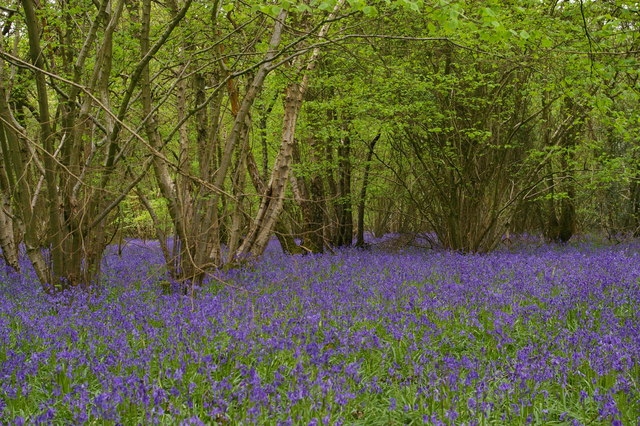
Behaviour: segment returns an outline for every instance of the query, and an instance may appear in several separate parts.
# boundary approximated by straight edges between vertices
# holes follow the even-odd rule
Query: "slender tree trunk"
[[[369,144],[363,177],[363,181],[360,193],[357,216],[357,230],[356,247],[365,247],[364,236],[364,221],[366,197],[369,181],[369,177],[371,162],[373,158],[375,146],[377,142],[381,137],[381,133],[378,133]]]
[[[7,102],[6,90],[4,86],[4,81],[0,80],[0,145],[7,185],[7,190],[4,195],[13,194],[16,208],[13,212],[22,221],[24,232],[24,240],[28,256],[40,282],[45,289],[49,291],[50,274],[41,249],[41,244],[36,225],[38,218],[34,211],[28,177],[30,175],[20,151],[21,135],[23,130],[13,116]],[[18,241],[14,240],[14,245],[18,245]]]
[[[339,196],[338,185],[332,171],[329,171],[326,176],[327,194],[326,192],[327,204],[327,210],[325,215],[324,230],[324,239],[333,243],[335,242],[339,231],[339,220],[338,218],[340,214],[337,201]],[[330,144],[327,144],[325,148],[325,161],[329,164],[334,164],[334,156],[333,149]]]
[[[291,231],[288,228],[283,218],[279,218],[275,226],[275,234],[280,244],[282,249],[285,254],[301,254],[306,253],[304,249],[297,245]],[[265,191],[266,185],[263,180],[254,156],[250,150],[249,150],[246,157],[248,174],[255,189],[258,194],[263,194]]]
[[[341,141],[341,144],[338,150],[338,188],[339,192],[338,205],[338,234],[335,243],[336,246],[351,246],[353,237],[353,219],[351,189],[351,143],[350,138],[347,134]]]
[[[290,170],[297,118],[302,101],[303,92],[299,85],[293,84],[288,87],[285,99],[282,144],[271,175],[270,181],[265,190],[258,213],[245,239],[237,251],[241,258],[250,254],[256,256],[262,254],[267,245],[272,230],[277,220],[283,205],[285,190]]]
[[[246,129],[248,116],[256,98],[262,89],[266,77],[271,70],[271,62],[275,59],[278,47],[280,43],[288,12],[283,9],[277,16],[269,43],[269,48],[265,56],[263,63],[257,70],[244,96],[235,116],[234,123],[230,133],[226,140],[219,159],[219,165],[214,175],[213,184],[215,188],[223,188],[228,170],[231,165],[233,153],[239,144],[242,144],[247,135]],[[212,224],[210,232],[217,233],[219,238],[221,231],[221,218],[217,218],[216,222]],[[212,196],[214,209],[220,202],[221,194],[216,192]],[[230,254],[231,258],[235,256]]]
[[[323,234],[324,222],[324,217],[321,205],[323,198],[322,180],[318,171],[313,171],[312,176],[306,179],[302,176],[296,176],[292,173],[290,176],[290,180],[295,200],[300,205],[303,220],[302,227],[302,231],[303,241],[302,248],[311,253],[322,253],[324,248],[324,238]],[[317,165],[319,161],[316,151],[319,144],[315,138],[311,138],[309,144],[311,152],[310,162]],[[301,157],[298,144],[294,142],[293,153],[293,161],[298,164],[301,164]]]
[[[265,109],[261,111],[260,116],[258,129],[258,133],[260,138],[261,145],[262,161],[262,178],[265,182],[268,178],[269,164],[269,157],[267,139],[267,121],[272,110],[275,105],[278,98],[277,92],[276,95],[272,97],[269,103]]]
[[[566,192],[566,196],[560,200],[560,215],[558,223],[558,233],[557,238],[560,242],[565,243],[569,241],[575,232],[576,222],[575,199],[575,183],[572,172],[570,172],[570,167],[569,161],[572,160],[573,154],[572,152],[562,153],[561,160],[561,165],[566,181],[563,185]],[[572,146],[567,149],[573,149]]]
[[[56,181],[56,174],[57,168],[54,161],[54,135],[51,125],[51,119],[45,75],[41,70],[45,69],[44,56],[40,44],[40,37],[41,31],[36,14],[34,0],[22,0],[29,41],[29,50],[32,63],[38,70],[34,71],[36,86],[40,127],[40,137],[44,153],[44,175],[47,192],[48,232],[49,247],[52,264],[52,269],[44,283],[49,290],[70,284],[60,281],[65,278],[65,261],[62,243],[65,236],[62,222],[58,208],[60,204],[58,196]]]
[[[13,209],[11,197],[12,189],[15,185],[11,183],[10,177],[11,170],[8,170],[10,163],[7,136],[5,132],[9,118],[7,113],[11,114],[6,103],[6,92],[4,86],[4,82],[0,82],[0,121],[0,249],[6,264],[18,272],[20,272],[18,246],[20,241],[15,232],[14,233],[18,220]],[[0,59],[0,80],[5,80],[4,69],[4,63]],[[12,129],[7,128],[6,132],[12,132],[15,134]],[[2,35],[0,35],[0,42],[2,42]]]
[[[320,53],[319,49],[315,47],[306,66],[300,84],[290,84],[286,89],[281,147],[273,169],[269,183],[263,195],[260,207],[247,236],[238,250],[239,257],[243,257],[251,254],[255,256],[262,254],[265,249],[283,206],[286,185],[290,171],[295,138],[297,120],[305,94],[307,90],[311,73],[316,66]],[[318,34],[320,39],[327,35],[330,25],[329,21],[323,25]],[[338,0],[329,18],[333,19],[345,0]]]
[[[11,192],[5,168],[5,160],[3,157],[4,146],[6,146],[4,131],[4,126],[0,123],[0,248],[2,251],[2,256],[7,264],[19,273],[20,269],[18,254],[18,248],[19,240],[15,233],[14,218],[15,218],[12,207],[10,194]]]
[[[176,237],[172,251],[181,250],[186,240],[186,227],[179,202],[176,185],[169,172],[168,167],[164,160],[158,156],[153,157],[153,168],[161,192],[168,203],[168,209],[175,227]],[[150,144],[159,152],[163,145],[158,129],[157,117],[152,110],[152,100],[149,67],[145,66],[141,73],[141,85],[143,112],[146,117],[145,128]],[[151,0],[144,0],[142,8],[142,28],[140,33],[141,57],[146,57],[150,44],[149,40],[151,5]],[[182,261],[177,260],[180,265],[175,272],[180,279],[190,272],[181,269]]]
[[[241,148],[238,153],[237,163],[232,178],[232,187],[235,200],[231,217],[231,225],[228,243],[229,256],[228,261],[232,261],[241,240],[241,235],[243,228],[242,223],[245,212],[244,211],[245,189],[247,168],[246,166],[248,153],[250,149],[248,141],[248,136],[249,122],[245,127],[245,133],[242,137],[244,141]]]
[[[246,181],[247,158],[251,151],[249,145],[249,130],[251,126],[250,114],[246,113],[244,125],[241,128],[240,136],[238,142],[236,161],[231,178],[233,195],[235,198],[232,208],[231,217],[231,222],[227,240],[228,256],[228,263],[233,260],[236,251],[241,241],[241,234],[243,230],[242,222],[244,210],[244,192]],[[237,119],[240,109],[240,98],[235,80],[229,79],[227,83],[227,88],[233,117]]]
[[[280,43],[285,22],[288,12],[283,9],[277,17],[269,44],[269,49],[265,57],[264,62],[258,69],[243,99],[235,118],[233,127],[225,143],[213,184],[217,188],[222,188],[232,161],[232,156],[237,144],[241,142],[242,137],[246,123],[246,119],[257,96],[262,89],[266,77],[270,71],[271,61],[276,57],[276,50]],[[215,193],[214,198],[216,205],[220,195]]]
[[[218,222],[217,212],[218,206],[211,203],[212,193],[212,188],[201,184],[195,191],[193,212],[194,216],[193,223],[195,239],[195,260],[198,265],[204,265],[210,262],[215,267],[221,265],[221,254],[219,233],[211,231],[212,225]],[[211,181],[215,168],[216,153],[220,145],[218,126],[221,111],[222,91],[211,100],[211,108],[202,108],[196,116],[197,141],[199,165],[199,175],[201,180],[207,182]],[[202,105],[205,101],[206,77],[197,73],[194,81],[196,105]]]

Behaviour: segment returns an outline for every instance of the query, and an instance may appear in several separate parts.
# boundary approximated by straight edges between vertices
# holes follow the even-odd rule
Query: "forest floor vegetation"
[[[0,419],[2,424],[350,424],[634,424],[640,423],[640,242],[609,245],[585,241],[563,246],[526,244],[481,255],[469,255],[418,248],[401,248],[395,251],[347,249],[324,255],[286,256],[271,248],[261,259],[218,274],[191,297],[176,292],[165,294],[161,252],[153,242],[129,241],[120,254],[114,247],[105,258],[105,275],[99,288],[53,296],[43,293],[33,276],[0,268]]]

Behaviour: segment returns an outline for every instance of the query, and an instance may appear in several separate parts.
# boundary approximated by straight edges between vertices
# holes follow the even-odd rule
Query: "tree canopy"
[[[179,0],[67,0],[56,2],[21,0],[0,7],[0,244],[5,262],[17,270],[20,247],[24,248],[42,284],[48,291],[93,283],[99,276],[104,248],[126,238],[158,238],[170,276],[185,285],[199,284],[210,270],[260,255],[274,234],[288,253],[318,252],[363,241],[363,233],[421,233],[435,245],[465,252],[489,252],[514,233],[541,233],[551,240],[565,243],[576,233],[603,232],[611,238],[640,233],[639,95],[640,1],[490,0],[377,1],[349,0],[260,2]]]

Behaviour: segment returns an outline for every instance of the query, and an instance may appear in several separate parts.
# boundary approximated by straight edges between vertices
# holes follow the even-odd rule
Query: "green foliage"
[[[151,3],[150,44],[162,43],[149,62],[152,115],[144,114],[141,80],[134,80],[142,57],[142,2],[116,3],[98,18],[95,3],[88,0],[38,3],[39,36],[46,62],[48,91],[56,153],[56,183],[63,193],[64,214],[59,220],[82,240],[89,230],[71,229],[70,213],[82,205],[95,214],[130,187],[133,177],[143,175],[138,186],[154,204],[162,224],[171,222],[165,202],[154,199],[159,187],[152,168],[141,167],[154,149],[182,196],[197,206],[219,192],[220,229],[228,229],[233,211],[242,212],[238,226],[245,232],[261,202],[244,168],[243,144],[233,147],[233,172],[225,175],[220,188],[205,187],[216,173],[237,112],[267,52],[276,16],[287,11],[282,42],[250,112],[250,149],[263,181],[268,182],[282,139],[284,90],[295,82],[308,84],[296,131],[300,160],[292,169],[303,181],[316,180],[327,195],[342,165],[352,166],[350,187],[331,195],[339,206],[359,203],[366,166],[371,169],[365,221],[397,232],[401,227],[453,236],[468,223],[479,235],[494,235],[480,245],[489,250],[510,224],[531,216],[553,216],[570,205],[578,212],[574,222],[587,231],[611,227],[628,232],[640,229],[638,183],[640,154],[637,142],[640,136],[637,1],[568,1],[547,3],[534,0],[376,0],[282,0],[275,2],[194,2],[167,40],[160,39],[183,2]],[[24,137],[19,149],[27,165],[28,195],[34,197],[46,155],[39,144],[40,127],[34,72],[7,55],[29,57],[23,15],[2,13],[3,24],[12,23],[0,43],[3,54],[0,71],[8,105]],[[126,233],[151,235],[152,219],[137,203],[127,198],[103,223],[107,234],[117,226]],[[125,4],[111,44],[102,45],[117,4]],[[96,38],[87,45],[90,55],[78,70],[75,62],[96,19]],[[115,154],[123,173],[104,178],[105,166]],[[159,147],[151,149],[146,124],[153,120]],[[373,161],[367,161],[368,142],[381,135]],[[63,121],[71,104],[79,109],[71,124]],[[18,192],[2,183],[1,191],[13,200]],[[290,217],[297,217],[301,209],[287,200]],[[89,216],[78,214],[83,227],[93,222]],[[478,244],[455,243],[455,248],[472,249]],[[81,191],[73,191],[76,177],[82,180]],[[79,136],[71,148],[66,145],[76,132]],[[38,219],[33,226],[46,226],[48,219]],[[519,230],[538,232],[530,223]],[[79,94],[72,100],[67,99],[75,86]],[[77,86],[68,83],[78,73]],[[214,145],[211,156],[202,154]],[[104,77],[105,87],[95,82]]]
[[[149,212],[140,202],[136,197],[129,197],[121,204],[121,214],[117,217],[118,227],[123,236],[130,238],[137,238],[152,239],[156,237],[155,226]],[[150,199],[149,202],[159,220],[160,225],[164,232],[170,231],[170,226],[171,222],[166,199],[159,197]]]

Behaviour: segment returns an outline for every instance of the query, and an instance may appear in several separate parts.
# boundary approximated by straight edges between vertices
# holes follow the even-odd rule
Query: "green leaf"
[[[319,10],[327,11],[331,11],[333,9],[333,5],[332,2],[328,1],[323,1],[318,7]]]
[[[368,17],[373,17],[377,16],[378,12],[375,6],[365,6],[362,10],[363,13]]]
[[[523,29],[519,34],[522,39],[526,39],[525,40],[530,38],[530,33]]]
[[[487,16],[488,17],[494,17],[498,16],[496,14],[491,8],[485,7],[482,11],[483,15]]]
[[[548,37],[543,37],[541,41],[541,47],[546,48],[551,48],[553,45],[553,41]]]
[[[234,3],[230,3],[232,2],[228,3],[227,3],[222,6],[222,10],[227,13],[233,10],[234,8]]]
[[[452,19],[445,21],[443,26],[445,30],[451,32],[455,31],[458,27],[459,25],[459,21],[456,19]]]
[[[420,11],[420,5],[416,2],[409,0],[402,0],[402,5],[406,8],[413,11],[418,12]]]
[[[348,2],[351,7],[354,11],[358,11],[363,10],[363,9],[366,5],[363,0],[348,0]]]

